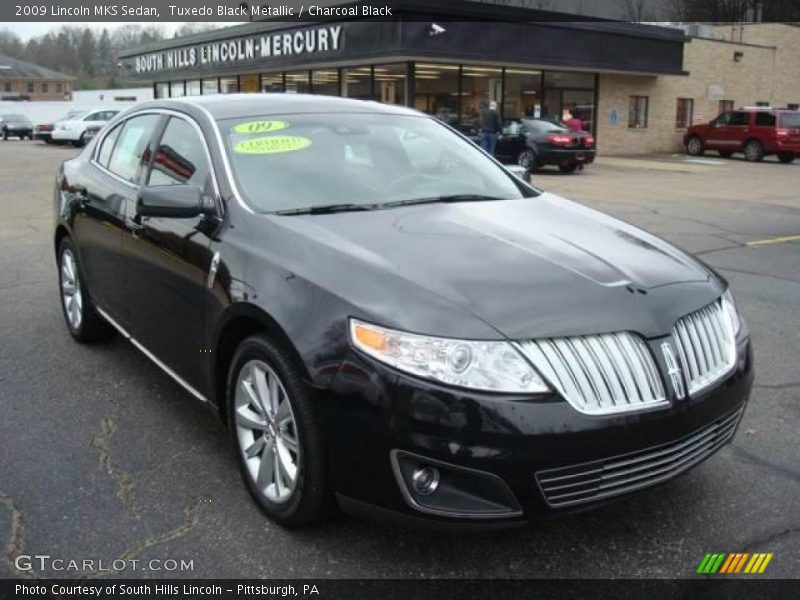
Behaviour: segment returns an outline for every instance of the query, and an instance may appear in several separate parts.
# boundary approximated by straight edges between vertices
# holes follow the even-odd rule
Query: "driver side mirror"
[[[190,218],[202,215],[210,215],[215,213],[215,204],[213,198],[204,194],[203,190],[199,187],[194,185],[165,185],[161,186],[148,186],[141,189],[137,202],[136,211],[137,216],[145,216],[175,218]]]

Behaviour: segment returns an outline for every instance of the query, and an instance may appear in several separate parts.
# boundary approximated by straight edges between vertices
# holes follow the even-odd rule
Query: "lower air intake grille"
[[[627,454],[575,465],[537,472],[536,478],[547,504],[555,509],[607,499],[662,482],[674,477],[700,462],[715,452],[732,437],[742,412],[740,409],[722,418],[712,424],[676,441]]]

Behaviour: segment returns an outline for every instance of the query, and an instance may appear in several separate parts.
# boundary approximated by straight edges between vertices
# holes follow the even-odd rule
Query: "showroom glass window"
[[[376,96],[379,101],[389,104],[406,105],[407,101],[406,93],[407,87],[407,65],[404,63],[396,64],[383,64],[374,66],[374,87]]]
[[[648,111],[649,97],[645,96],[630,96],[629,101],[629,114],[628,127],[632,129],[643,129],[648,127]]]
[[[480,125],[480,108],[481,102],[495,101],[498,105],[498,111],[502,101],[502,68],[463,65],[462,70],[460,100],[461,98],[461,117],[460,122],[471,129],[477,129]],[[458,95],[458,87],[454,92]]]
[[[195,185],[203,189],[205,193],[210,193],[210,170],[205,152],[205,145],[197,131],[183,118],[171,117],[155,152],[147,185],[159,186],[164,185]]]
[[[186,84],[186,96],[196,96],[201,94],[201,84],[200,80],[187,80],[185,86]]]
[[[202,79],[202,95],[206,95],[215,94],[219,93],[219,87],[217,78],[211,78],[207,79]]]
[[[279,72],[277,73],[266,73],[261,75],[261,91],[268,93],[280,93],[284,92],[283,73]]]
[[[108,165],[108,169],[123,179],[134,183],[138,182],[140,171],[142,164],[147,162],[146,152],[154,129],[160,119],[160,115],[151,114],[133,117],[125,122],[114,146]]]
[[[292,72],[288,72],[285,74],[286,80],[286,93],[311,93],[310,71],[306,70],[302,71]]]
[[[156,84],[155,91],[155,98],[159,99],[162,98],[170,98],[169,89],[169,82],[160,82]]]
[[[346,97],[365,100],[373,100],[372,73],[372,67],[367,66],[342,69],[342,94]]]
[[[220,93],[239,93],[239,81],[237,77],[222,77],[219,82],[220,88]]]
[[[542,75],[540,71],[507,68],[505,72],[505,91],[502,111],[504,119],[518,119],[524,117],[537,118],[541,116],[542,108]]]
[[[687,98],[678,98],[676,105],[676,120],[675,125],[676,129],[684,129],[690,127],[693,122],[693,99]]]
[[[311,89],[314,94],[333,96],[339,96],[339,82],[338,69],[320,69],[318,70],[313,70],[311,76]]]
[[[185,82],[181,81],[173,81],[170,85],[170,97],[182,97],[186,95],[185,90]]]
[[[582,127],[585,131],[594,131],[595,125],[595,85],[596,79],[594,74],[586,73],[547,71],[544,74],[544,84],[542,116],[550,119],[565,120],[571,117],[581,121]]]
[[[458,92],[459,88],[459,73],[460,67],[456,65],[417,63],[414,70],[415,80],[415,93],[414,108],[435,116],[442,121],[451,125],[455,125],[459,123],[460,105]]]

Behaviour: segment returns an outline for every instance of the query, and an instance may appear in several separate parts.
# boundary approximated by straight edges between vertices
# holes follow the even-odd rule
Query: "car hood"
[[[347,267],[382,286],[387,296],[400,289],[410,297],[408,283],[451,301],[510,338],[550,335],[566,335],[618,330],[637,330],[648,336],[669,332],[676,318],[714,300],[721,286],[701,264],[673,246],[627,223],[547,193],[530,199],[409,206],[392,210],[295,217],[276,217],[282,225],[325,247],[318,268],[340,271]],[[415,298],[399,297],[389,312],[410,310]],[[394,286],[399,279],[404,285]]]

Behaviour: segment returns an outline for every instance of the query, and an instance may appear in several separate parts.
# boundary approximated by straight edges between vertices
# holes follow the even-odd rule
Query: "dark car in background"
[[[531,118],[509,121],[505,123],[496,145],[496,157],[503,162],[517,164],[531,171],[546,165],[556,165],[562,172],[570,173],[593,162],[596,154],[595,139],[591,133],[571,130],[565,124],[555,121]]]
[[[695,125],[689,128],[684,136],[684,145],[688,154],[699,157],[707,150],[718,152],[725,159],[740,151],[748,161],[760,161],[768,155],[776,155],[779,161],[787,164],[793,162],[800,152],[800,111],[794,110],[763,107],[749,107],[723,113],[708,123]]]
[[[11,137],[16,137],[20,139],[28,138],[33,140],[33,134],[34,124],[28,117],[22,114],[12,113],[14,114],[0,114],[0,134],[3,140],[7,140]]]
[[[276,522],[295,527],[324,519],[336,505],[452,524],[515,524],[600,503],[671,479],[707,459],[732,439],[747,403],[754,374],[749,331],[740,318],[727,282],[709,267],[666,242],[631,225],[526,184],[440,121],[404,107],[322,96],[241,94],[164,99],[141,104],[110,122],[80,155],[61,164],[53,192],[55,223],[53,239],[63,313],[68,330],[78,342],[98,341],[115,329],[196,398],[214,408],[226,423],[243,480],[258,505]]]

